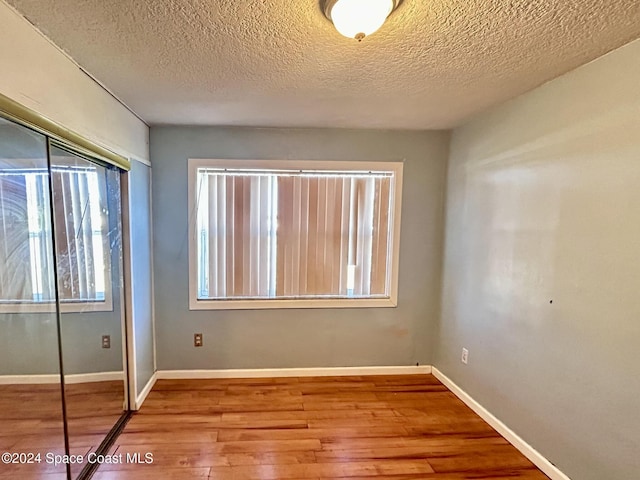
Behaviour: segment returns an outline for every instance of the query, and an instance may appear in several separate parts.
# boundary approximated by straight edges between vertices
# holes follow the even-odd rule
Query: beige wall
[[[640,40],[618,50],[480,116],[453,132],[449,168],[442,314],[438,333],[435,365],[525,439],[574,480],[633,480],[640,471],[640,188]],[[471,350],[467,367],[460,362],[461,347]]]

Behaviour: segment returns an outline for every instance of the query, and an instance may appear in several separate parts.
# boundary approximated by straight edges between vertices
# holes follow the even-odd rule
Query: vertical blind
[[[198,299],[340,297],[385,297],[389,295],[390,246],[393,172],[261,171],[234,171],[199,167],[196,172],[197,190],[197,259]]]
[[[58,260],[58,278],[60,299],[70,301],[101,301],[105,299],[105,273],[104,240],[108,234],[102,230],[106,225],[102,218],[102,210],[99,199],[106,199],[106,192],[100,192],[97,171],[93,168],[73,168],[52,169],[52,179],[54,198],[55,231]]]

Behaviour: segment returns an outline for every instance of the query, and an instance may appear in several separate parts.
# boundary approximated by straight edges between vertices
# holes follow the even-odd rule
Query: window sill
[[[0,302],[0,314],[18,314],[41,313],[56,313],[56,304],[53,302],[26,302],[22,303]],[[110,298],[108,300],[97,302],[65,302],[60,304],[60,309],[62,314],[71,313],[109,312],[113,311],[113,304]]]
[[[189,310],[251,310],[274,309],[296,309],[343,308],[393,308],[397,307],[397,301],[392,298],[357,298],[349,299],[333,298],[331,299],[263,299],[251,300],[199,300],[191,299],[189,307]]]

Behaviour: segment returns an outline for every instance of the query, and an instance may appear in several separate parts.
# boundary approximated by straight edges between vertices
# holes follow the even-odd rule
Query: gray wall
[[[7,375],[25,375],[56,374],[60,372],[59,364],[57,322],[55,313],[42,314],[22,313],[0,313],[0,376]]]
[[[453,132],[448,176],[446,234],[442,313],[438,331],[435,365],[574,480],[636,480],[640,471],[640,419],[638,397],[640,393],[640,302],[638,292],[640,276],[640,41],[635,42],[480,116]],[[471,350],[467,367],[459,361],[462,347]]]
[[[58,342],[56,315],[52,313],[0,313],[0,375],[39,375],[59,373]],[[106,312],[64,313],[61,318],[65,374],[75,374],[122,371],[122,345],[119,312]],[[111,335],[111,349],[102,349],[101,344],[102,335]]]
[[[103,312],[65,313],[61,314],[61,326],[65,374],[73,374],[122,371],[122,339],[120,313],[120,295],[114,290],[113,311]],[[0,313],[0,375],[27,375],[58,374],[59,369],[57,330],[55,313]],[[101,345],[101,335],[111,335],[111,349],[103,349]],[[118,275],[117,269],[111,273]]]
[[[153,302],[151,266],[152,262],[151,213],[151,168],[137,161],[133,161],[129,176],[130,194],[129,202],[130,206],[130,230],[132,254],[131,259],[133,324],[135,348],[135,363],[137,383],[136,388],[138,394],[143,390],[155,371],[154,362],[154,350],[153,315],[152,306]]]
[[[114,372],[123,371],[122,334],[121,325],[120,302],[120,295],[114,295],[114,311],[105,312],[65,313],[61,314],[61,324],[64,374],[69,375],[85,373]],[[101,343],[102,335],[111,335],[111,349],[103,349]]]
[[[433,352],[427,348],[439,307],[444,178],[449,139],[448,133],[317,129],[270,129],[191,127],[152,127],[150,148],[153,161],[153,206],[156,321],[158,369],[212,369],[389,365],[430,364]],[[399,281],[399,304],[397,308],[218,311],[188,311],[188,250],[187,159],[191,157],[199,158],[388,161],[405,159]],[[193,335],[196,331],[204,333],[204,347],[193,348]]]

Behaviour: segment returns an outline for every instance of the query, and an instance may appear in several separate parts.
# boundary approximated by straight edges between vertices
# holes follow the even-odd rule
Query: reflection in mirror
[[[64,455],[65,451],[58,340],[58,329],[55,308],[55,283],[53,271],[53,249],[50,241],[52,224],[50,213],[49,179],[45,137],[30,130],[0,118],[0,452],[13,452],[15,463],[0,463],[0,478],[32,479],[41,478],[66,478],[66,466],[46,463],[46,454]],[[40,455],[40,462],[25,463],[26,457],[19,454]]]
[[[125,403],[123,352],[122,241],[121,235],[119,171],[92,162],[52,145],[50,149],[53,196],[54,233],[58,276],[62,354],[64,372],[66,407],[70,454],[87,456],[88,452],[95,451],[126,409]],[[72,465],[72,474],[77,475],[84,465]]]

